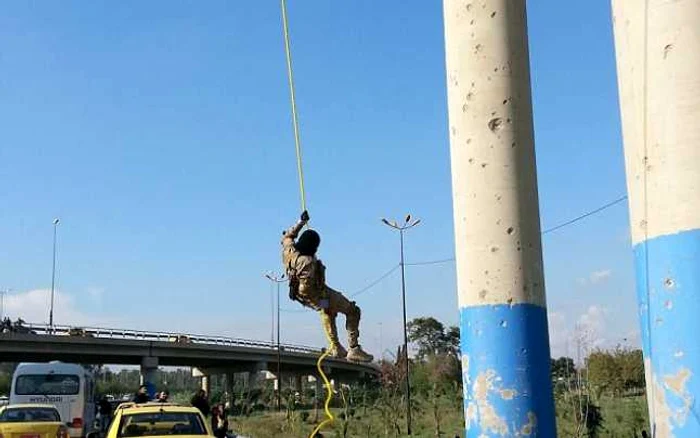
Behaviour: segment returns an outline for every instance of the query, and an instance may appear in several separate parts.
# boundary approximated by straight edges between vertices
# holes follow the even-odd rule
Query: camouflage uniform
[[[358,349],[359,325],[361,314],[360,308],[341,293],[325,285],[325,267],[322,262],[315,257],[300,254],[295,247],[295,241],[300,231],[305,226],[305,221],[299,221],[284,233],[282,239],[282,257],[284,266],[290,282],[290,297],[315,310],[319,311],[324,329],[330,338],[335,355],[345,357],[344,350],[338,338],[336,319],[338,313],[344,314],[346,319],[346,327],[349,347]]]

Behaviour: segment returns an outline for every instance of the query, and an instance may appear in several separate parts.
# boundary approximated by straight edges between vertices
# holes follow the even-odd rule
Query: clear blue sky
[[[15,289],[7,310],[46,320],[44,291],[51,285],[51,219],[59,216],[59,323],[74,322],[216,333],[269,339],[270,290],[261,273],[279,268],[278,241],[281,230],[297,218],[299,203],[278,2],[71,1],[7,3],[0,12],[0,270],[0,287]],[[442,12],[440,2],[361,1],[341,2],[291,1],[289,6],[308,196],[314,226],[323,233],[322,255],[331,285],[352,293],[397,264],[397,236],[379,224],[379,216],[401,216],[410,210],[425,222],[408,237],[408,261],[448,258],[453,251]],[[542,226],[547,228],[625,194],[611,20],[608,2],[564,2],[548,0],[528,4]],[[570,329],[578,318],[595,326],[610,343],[637,330],[632,260],[625,203],[544,238],[548,301],[558,333]],[[409,316],[433,315],[449,324],[458,321],[454,267],[449,264],[409,268]],[[399,283],[396,274],[358,298],[363,309],[364,343],[377,352],[381,321],[384,347],[398,342],[400,330]],[[316,345],[323,341],[314,313],[284,312],[284,340]],[[299,309],[298,305],[283,301],[284,308]]]

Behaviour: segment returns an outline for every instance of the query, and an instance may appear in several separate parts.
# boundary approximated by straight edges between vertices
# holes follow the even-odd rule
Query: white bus
[[[95,420],[96,409],[95,402],[95,380],[93,374],[81,365],[58,362],[48,363],[23,363],[19,364],[13,376],[10,397],[10,404],[38,403],[54,405],[59,412],[62,421],[68,428],[69,433],[72,438],[81,438],[91,431]]]

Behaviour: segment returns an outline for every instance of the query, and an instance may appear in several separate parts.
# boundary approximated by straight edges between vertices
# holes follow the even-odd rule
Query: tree
[[[450,354],[458,358],[460,352],[460,335],[459,328],[453,327],[446,328],[441,322],[432,317],[422,317],[414,319],[407,324],[409,341],[417,345],[418,349],[417,354],[417,359],[423,360],[427,357],[435,355]]]

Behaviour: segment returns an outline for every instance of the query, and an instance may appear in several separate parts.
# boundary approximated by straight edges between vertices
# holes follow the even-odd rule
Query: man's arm
[[[283,233],[283,236],[281,242],[285,248],[293,245],[296,238],[303,227],[307,224],[309,220],[309,216],[307,211],[304,211],[301,215],[299,221]]]

